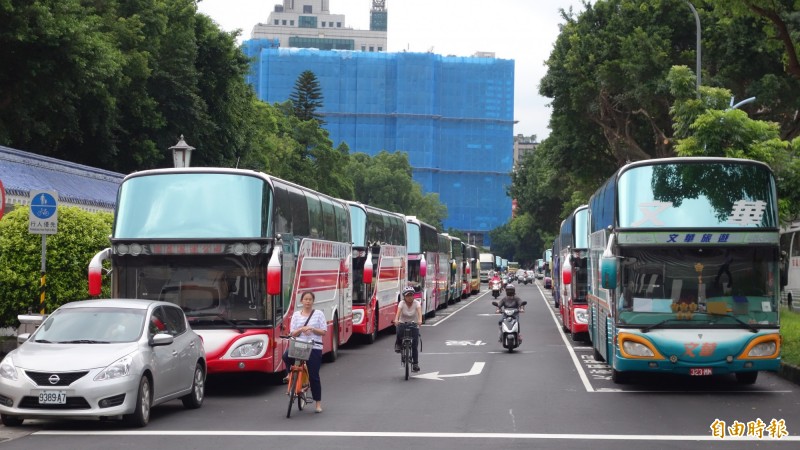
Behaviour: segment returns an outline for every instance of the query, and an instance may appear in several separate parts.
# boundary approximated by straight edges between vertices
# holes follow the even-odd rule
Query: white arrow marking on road
[[[474,341],[465,340],[461,341],[453,340],[449,340],[444,343],[448,346],[480,346],[485,345],[487,344],[481,341],[482,340]]]
[[[469,372],[457,374],[448,374],[440,375],[438,371],[430,373],[418,375],[413,376],[413,378],[419,378],[426,379],[443,381],[444,378],[459,377],[463,377],[468,376],[477,375],[481,373],[484,366],[485,366],[485,362],[475,362]]]

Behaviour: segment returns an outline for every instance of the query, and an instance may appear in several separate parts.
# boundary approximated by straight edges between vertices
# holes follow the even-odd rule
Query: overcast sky
[[[549,135],[548,123],[550,114],[549,99],[537,95],[539,82],[546,72],[544,61],[548,58],[559,32],[558,24],[563,23],[558,8],[568,10],[571,5],[576,13],[583,10],[582,0],[386,0],[388,15],[388,51],[432,52],[443,55],[469,56],[478,51],[495,53],[498,58],[515,60],[515,118],[514,134],[536,135],[540,141]],[[249,38],[255,24],[266,21],[275,4],[282,4],[282,0],[198,0],[198,9],[211,17],[224,31],[241,30],[240,42]],[[357,29],[369,29],[369,11],[373,0],[330,0],[331,14],[345,14],[345,26]]]

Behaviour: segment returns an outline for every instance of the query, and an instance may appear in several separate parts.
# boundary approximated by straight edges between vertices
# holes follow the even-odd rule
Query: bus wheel
[[[376,303],[376,309],[375,307],[373,330],[370,334],[367,335],[367,343],[370,344],[374,343],[377,339],[379,327],[379,321],[378,306]]]
[[[327,362],[335,362],[338,357],[339,345],[339,331],[338,316],[334,316],[333,325],[333,334],[331,351],[324,355],[324,360]]]
[[[751,372],[736,372],[735,374],[738,384],[751,385],[755,383],[757,379],[758,373],[756,370]]]

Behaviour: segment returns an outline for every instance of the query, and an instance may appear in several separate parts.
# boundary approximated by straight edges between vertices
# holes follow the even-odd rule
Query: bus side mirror
[[[367,253],[366,261],[364,265],[363,276],[363,284],[371,284],[373,280],[373,270],[372,255],[371,251]]]
[[[572,272],[572,268],[570,263],[567,259],[562,266],[561,271],[562,284],[567,285],[571,284]]]
[[[617,258],[612,256],[613,257],[602,257],[600,263],[601,288],[605,289],[616,289],[617,285],[617,277],[618,263]]]
[[[788,271],[790,260],[788,254],[784,251],[782,251],[780,257],[781,255],[780,272],[780,287],[783,288],[788,284]]]
[[[274,249],[267,267],[267,291],[268,295],[280,295],[282,287],[281,272],[282,272],[281,255],[281,251],[277,249]]]
[[[103,269],[102,263],[111,255],[111,248],[106,248],[95,255],[90,262],[88,273],[88,287],[89,295],[93,297],[99,296],[101,294]]]
[[[420,278],[424,280],[426,276],[427,272],[427,264],[423,254],[422,256],[421,254],[420,265]]]

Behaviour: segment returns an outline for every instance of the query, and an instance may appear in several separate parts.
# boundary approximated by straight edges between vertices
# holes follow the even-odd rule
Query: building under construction
[[[308,48],[284,48],[278,38],[245,40],[243,50],[254,61],[248,80],[261,100],[271,103],[288,101],[300,73],[311,70],[319,80],[324,104],[317,112],[322,116],[334,146],[344,141],[352,151],[374,155],[384,150],[390,152],[403,151],[408,153],[414,180],[421,184],[424,193],[438,193],[449,214],[443,225],[474,236],[478,244],[488,244],[488,231],[507,223],[511,216],[511,200],[507,194],[513,162],[514,61],[497,59],[490,53],[467,57],[445,56],[429,53],[361,51],[323,50]]]

